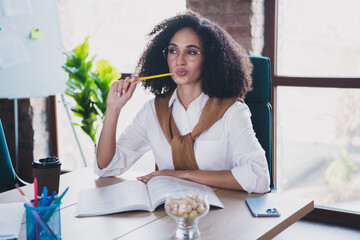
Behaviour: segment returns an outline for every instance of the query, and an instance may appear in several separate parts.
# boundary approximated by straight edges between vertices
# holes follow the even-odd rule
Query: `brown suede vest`
[[[172,104],[169,108],[169,101],[173,93],[171,93],[164,97],[157,96],[155,99],[155,107],[158,120],[164,134],[171,147],[172,151],[173,162],[175,170],[197,170],[199,169],[196,161],[193,146],[195,141],[200,135],[200,134],[208,129],[216,122],[220,119],[231,105],[238,100],[242,101],[238,98],[209,98],[204,107],[198,123],[194,128],[192,132],[182,136],[177,127],[172,116]]]

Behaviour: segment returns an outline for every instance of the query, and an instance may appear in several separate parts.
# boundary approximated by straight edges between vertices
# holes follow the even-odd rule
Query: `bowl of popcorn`
[[[182,192],[173,192],[168,194],[165,204],[165,209],[168,215],[172,217],[177,223],[177,228],[175,234],[176,239],[196,239],[200,237],[200,232],[197,226],[199,219],[206,215],[209,210],[209,205],[207,195],[202,195],[198,193],[194,192],[180,191]]]

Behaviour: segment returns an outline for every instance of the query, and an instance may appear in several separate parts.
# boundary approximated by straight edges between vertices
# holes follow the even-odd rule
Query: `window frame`
[[[274,180],[274,187],[277,188],[276,179],[276,114],[277,110],[276,105],[276,92],[278,86],[309,87],[336,88],[360,88],[360,78],[348,78],[344,77],[338,78],[334,77],[330,78],[322,77],[297,77],[289,75],[287,76],[281,76],[277,75],[277,31],[278,33],[277,25],[278,21],[277,17],[278,11],[278,0],[267,0],[265,3],[265,46],[263,54],[271,59],[271,75],[272,83],[271,90],[272,98],[270,102],[273,110],[272,113],[272,160],[272,168]],[[336,209],[324,206],[319,206],[315,205],[315,210],[303,218],[303,219],[319,222],[344,226],[354,228],[360,228],[360,226],[355,224],[360,222],[360,212],[354,212],[341,209]]]

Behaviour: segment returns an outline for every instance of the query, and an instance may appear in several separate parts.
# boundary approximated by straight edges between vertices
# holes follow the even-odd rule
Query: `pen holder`
[[[24,204],[26,211],[26,230],[27,240],[34,240],[38,239],[41,240],[54,239],[54,237],[50,236],[44,229],[40,223],[38,223],[34,215],[35,211],[39,214],[41,218],[49,227],[56,237],[56,239],[61,239],[61,228],[60,207],[61,203],[53,204],[48,206],[36,207],[31,207],[25,204]],[[38,238],[35,236],[38,232]],[[41,198],[39,198],[39,202],[41,202]],[[47,200],[50,198],[48,196]],[[36,232],[36,228],[38,229]],[[34,202],[34,200],[31,201]]]

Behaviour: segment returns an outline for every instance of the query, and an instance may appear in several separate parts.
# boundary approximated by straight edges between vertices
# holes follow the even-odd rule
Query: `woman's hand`
[[[116,134],[117,124],[120,112],[122,108],[132,96],[135,90],[137,83],[137,76],[133,76],[131,82],[129,77],[125,78],[125,80],[118,80],[113,82],[108,93],[107,100],[107,109],[105,115],[104,123],[101,132],[98,144],[97,153],[97,163],[99,168],[102,169],[107,167],[111,161],[115,153],[116,145]]]
[[[132,96],[136,88],[138,76],[137,75],[133,75],[131,79],[128,77],[125,78],[125,80],[121,79],[113,82],[110,89],[108,93],[107,102],[107,107],[108,109],[121,110],[122,108]]]
[[[180,178],[181,174],[182,171],[178,171],[174,170],[162,169],[164,170],[155,171],[149,174],[143,176],[137,177],[137,180],[146,183],[151,179],[154,177],[159,176],[170,176]]]
[[[239,190],[243,190],[242,186],[239,184],[232,174],[230,170],[175,170],[161,169],[163,170],[155,171],[146,175],[138,177],[137,180],[146,183],[154,177],[159,176],[170,176],[199,183],[202,184],[214,187],[217,187],[225,189]]]

